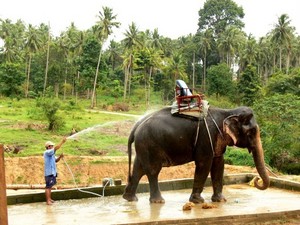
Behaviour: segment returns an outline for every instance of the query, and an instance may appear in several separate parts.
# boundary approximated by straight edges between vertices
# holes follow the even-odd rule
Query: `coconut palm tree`
[[[213,32],[211,29],[207,29],[205,32],[201,33],[200,34],[199,47],[199,51],[202,57],[201,57],[203,61],[203,69],[202,82],[203,92],[206,92],[206,75],[207,61],[208,51],[210,51],[211,50],[213,41],[214,41],[213,36]]]
[[[15,24],[10,20],[8,19],[4,20],[0,19],[0,37],[4,42],[3,51],[6,62],[12,62],[20,59],[21,61],[22,55],[22,51],[19,50],[22,49],[22,48],[25,29],[26,29],[24,23],[20,20],[18,20]]]
[[[117,15],[113,15],[113,12],[111,8],[107,7],[102,7],[103,11],[104,12],[99,11],[99,20],[93,28],[94,33],[97,37],[100,43],[100,47],[98,61],[95,76],[91,101],[91,107],[92,109],[95,105],[95,96],[97,81],[99,70],[102,52],[102,48],[106,40],[108,39],[109,35],[113,33],[113,28],[116,27],[118,28],[120,25],[120,23],[115,21]]]
[[[226,63],[229,68],[230,68],[233,62],[235,55],[238,51],[239,48],[244,39],[244,35],[242,31],[236,27],[234,26],[227,26],[224,32],[220,34],[220,38],[218,40],[218,47],[222,61]]]
[[[124,93],[123,97],[125,101],[127,94],[127,91],[130,95],[130,86],[133,68],[134,55],[133,53],[135,48],[141,48],[143,44],[142,43],[141,36],[139,31],[135,23],[131,23],[133,24],[129,25],[129,29],[125,33],[125,39],[121,41],[123,42],[125,51],[123,55],[124,60],[123,63],[124,72],[125,76],[124,83]]]
[[[48,26],[43,26],[39,29],[41,29],[47,32],[47,37],[44,41],[46,44],[46,63],[44,79],[43,93],[43,97],[45,95],[47,83],[48,77],[49,60],[50,54],[50,47],[51,37],[50,28],[50,24],[49,22]]]
[[[291,49],[291,42],[294,30],[295,30],[290,24],[289,16],[286,14],[282,14],[278,19],[278,23],[276,24],[274,29],[270,32],[272,32],[272,36],[271,41],[278,46],[279,52],[279,66],[280,72],[282,69],[282,52],[285,47],[287,50],[287,62],[286,69],[288,73],[289,62]]]
[[[40,37],[41,37],[37,29],[30,24],[29,24],[27,32],[25,34],[25,38],[26,38],[25,42],[25,46],[28,56],[28,57],[27,76],[25,94],[26,99],[28,96],[30,79],[30,75],[31,63],[33,54],[41,48],[41,46],[42,42]]]

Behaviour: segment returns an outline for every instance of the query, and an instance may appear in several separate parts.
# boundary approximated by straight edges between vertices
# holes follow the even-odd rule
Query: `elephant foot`
[[[200,196],[202,195],[198,193],[194,193],[193,195],[192,193],[189,199],[189,201],[195,203],[195,204],[204,203],[204,198]]]
[[[124,193],[123,196],[124,199],[131,202],[132,201],[138,201],[138,199],[135,194],[133,195],[129,193]]]
[[[149,199],[150,203],[161,203],[159,204],[165,203],[165,202],[164,198],[160,197],[155,197],[157,198],[151,198]]]
[[[222,193],[218,194],[213,194],[212,198],[210,199],[214,202],[226,202],[227,201],[225,197],[224,197]]]

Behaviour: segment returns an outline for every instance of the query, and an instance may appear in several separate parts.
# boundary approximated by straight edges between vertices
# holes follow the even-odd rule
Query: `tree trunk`
[[[195,89],[195,52],[193,53],[193,57],[192,70],[193,68],[192,75],[192,83],[193,81],[192,88],[193,92]]]
[[[98,61],[96,71],[94,82],[92,95],[91,100],[91,108],[94,108],[96,104],[95,97],[96,88],[98,76],[100,64],[102,51],[102,43],[100,48]]]
[[[48,37],[47,50],[47,54],[46,63],[45,76],[44,81],[43,96],[45,95],[45,94],[47,82],[48,70],[49,59],[50,43],[50,24],[49,27]]]
[[[77,84],[75,81],[75,100],[76,104],[78,100],[78,87],[79,83],[80,73],[81,72],[77,71]]]
[[[67,86],[66,88],[67,82],[67,75],[68,71],[67,73],[67,67],[65,73],[64,87],[64,94],[63,98],[65,101],[66,97],[66,90]]]
[[[27,73],[27,79],[26,86],[25,95],[26,99],[28,97],[29,87],[30,73],[31,66],[31,62],[32,56],[30,52],[29,54],[28,68]]]
[[[125,74],[124,81],[124,88],[123,99],[125,102],[126,98],[127,90],[128,86],[128,82],[129,70],[129,65],[127,68],[127,65],[124,71],[124,76]]]

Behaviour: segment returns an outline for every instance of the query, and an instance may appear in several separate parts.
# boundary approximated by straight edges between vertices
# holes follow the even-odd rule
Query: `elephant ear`
[[[236,145],[239,132],[239,127],[238,129],[239,123],[238,116],[234,115],[233,115],[224,119],[223,124],[223,131],[230,136],[233,141],[234,145]]]

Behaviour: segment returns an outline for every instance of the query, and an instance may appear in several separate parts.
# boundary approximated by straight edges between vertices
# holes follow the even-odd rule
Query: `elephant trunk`
[[[260,135],[259,128],[257,130],[256,143],[254,148],[250,149],[248,149],[252,152],[255,164],[257,171],[263,182],[261,185],[257,176],[254,180],[254,184],[257,189],[264,190],[268,188],[270,184],[270,181],[268,173],[265,166],[264,155],[262,146],[261,141]]]

